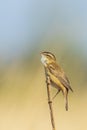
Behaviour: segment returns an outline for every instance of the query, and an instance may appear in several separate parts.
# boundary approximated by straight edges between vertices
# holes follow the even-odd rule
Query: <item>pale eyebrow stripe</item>
[[[52,53],[48,52],[43,52],[43,54],[46,54],[47,56],[51,56],[50,57],[55,59],[56,60],[55,54],[54,56]]]
[[[49,56],[55,59],[56,60],[55,56],[52,54],[47,54],[47,56]]]

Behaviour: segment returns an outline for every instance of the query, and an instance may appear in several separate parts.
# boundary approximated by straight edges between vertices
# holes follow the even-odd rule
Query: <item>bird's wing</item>
[[[54,68],[54,65],[50,64],[48,67],[49,70],[52,74],[53,72],[53,76],[54,74],[59,80],[62,84],[63,85],[68,89],[71,89],[69,90],[73,91],[70,85],[70,83],[67,77],[62,69],[61,69],[56,63]]]

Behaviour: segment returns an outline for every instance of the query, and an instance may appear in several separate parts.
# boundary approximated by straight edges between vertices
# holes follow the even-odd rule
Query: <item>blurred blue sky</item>
[[[21,52],[26,51],[27,46],[27,44],[30,50],[31,51],[34,46],[35,42],[36,41],[46,33],[50,33],[48,34],[53,35],[59,36],[58,35],[64,36],[64,34],[67,38],[74,39],[75,39],[77,44],[76,46],[82,49],[82,51],[86,53],[87,51],[87,1],[85,0],[76,0],[78,1],[72,0],[66,0],[68,1],[62,0],[54,0],[56,1],[50,0],[36,0],[38,1],[32,0],[1,0],[0,3],[0,57],[5,57],[3,58],[8,59],[12,57],[16,57],[16,56],[21,54]]]

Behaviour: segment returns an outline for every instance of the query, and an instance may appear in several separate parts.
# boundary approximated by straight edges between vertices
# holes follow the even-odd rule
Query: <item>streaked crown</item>
[[[41,54],[42,58],[41,56],[41,62],[46,66],[51,63],[56,61],[56,57],[50,52],[42,52]]]
[[[41,54],[51,59],[56,61],[56,57],[50,52],[42,52]]]

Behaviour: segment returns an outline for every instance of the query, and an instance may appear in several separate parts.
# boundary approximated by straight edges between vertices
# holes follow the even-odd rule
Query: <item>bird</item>
[[[70,89],[73,93],[73,89],[71,87],[70,82],[64,71],[59,65],[57,62],[55,55],[50,52],[43,51],[45,52],[41,52],[41,61],[44,66],[45,70],[45,73],[48,77],[49,75],[50,83],[51,86],[56,88],[57,90],[57,92],[55,96],[53,97],[55,98],[57,94],[61,91],[62,91],[65,101],[65,108],[67,112],[68,110],[68,93]]]

